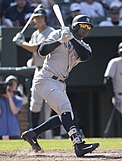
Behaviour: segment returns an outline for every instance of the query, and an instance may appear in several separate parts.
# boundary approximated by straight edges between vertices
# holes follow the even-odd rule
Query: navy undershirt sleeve
[[[71,40],[70,40],[73,46],[76,51],[76,52],[78,55],[79,58],[80,56],[81,61],[85,61],[90,59],[92,57],[92,53],[84,47],[74,39],[73,39]]]
[[[43,44],[39,46],[37,50],[39,55],[45,56],[49,54],[50,53],[60,45],[62,44],[58,41],[54,41],[56,42],[44,43]]]

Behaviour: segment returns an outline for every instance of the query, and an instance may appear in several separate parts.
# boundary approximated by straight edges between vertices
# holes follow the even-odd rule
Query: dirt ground
[[[40,152],[36,153],[32,151],[13,151],[15,152],[0,151],[0,161],[99,161],[122,161],[122,149],[111,149],[102,151],[98,149],[94,151],[91,153],[85,155],[84,157],[80,158],[76,157],[74,153],[74,151],[64,150],[66,151],[60,150],[55,150]]]

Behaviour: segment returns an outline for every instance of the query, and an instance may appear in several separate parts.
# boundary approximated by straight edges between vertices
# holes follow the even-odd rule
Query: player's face
[[[91,30],[92,26],[88,24],[79,24],[79,30],[77,32],[77,36],[80,38],[82,38],[86,37],[90,30]]]
[[[41,27],[45,26],[46,22],[45,24],[45,16],[41,15],[43,16],[38,16],[34,17],[34,19],[33,20],[37,27],[37,28],[41,28]]]
[[[15,91],[17,87],[17,81],[13,80],[12,79],[12,85],[10,87],[9,85],[10,91]]]
[[[111,13],[112,22],[113,21],[118,21],[119,19],[119,13]]]

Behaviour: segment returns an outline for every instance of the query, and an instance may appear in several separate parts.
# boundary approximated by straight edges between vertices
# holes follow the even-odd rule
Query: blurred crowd
[[[77,15],[79,14],[83,14],[87,15],[92,19],[94,26],[122,26],[122,0],[64,0],[60,1],[54,0],[1,0],[0,5],[0,26],[3,27],[7,27],[24,26],[36,7],[40,4],[44,7],[47,13],[47,21],[49,26],[52,26],[56,28],[60,27],[60,25],[52,9],[53,4],[57,3],[60,7],[64,18],[65,24],[65,25],[70,26],[73,18]]]

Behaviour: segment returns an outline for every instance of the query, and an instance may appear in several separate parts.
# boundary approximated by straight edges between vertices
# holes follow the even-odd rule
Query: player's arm
[[[92,56],[92,55],[91,51],[87,49],[83,46],[74,38],[70,40],[74,48],[75,49],[78,56],[78,58],[79,56],[81,61],[85,61],[89,60]]]
[[[42,44],[41,43],[38,49],[38,54],[44,56],[48,55],[50,53],[54,50],[60,45],[66,42],[67,41],[69,41],[70,37],[70,35],[69,28],[66,28],[61,30],[55,31],[53,31],[49,36],[46,41]],[[68,34],[68,38],[67,36]]]
[[[103,83],[105,86],[110,96],[110,97],[114,97],[115,96],[113,88],[113,82],[111,77],[110,76],[106,76],[105,78],[104,76],[104,80]]]
[[[32,53],[33,53],[37,51],[38,45],[36,44],[31,44],[25,41],[23,42],[22,42],[19,46]]]
[[[46,56],[47,55],[57,48],[61,43],[59,41],[55,41],[53,42],[45,42],[39,46],[38,47],[37,52],[38,50],[38,54],[42,56]]]
[[[39,56],[40,55],[45,56],[50,53],[59,46],[59,45],[64,43],[68,41],[71,41],[72,45],[73,45],[75,50],[76,50],[78,57],[80,57],[81,61],[85,61],[91,58],[92,54],[92,53],[83,46],[76,40],[75,39],[71,32],[70,32],[69,28],[64,28],[66,29],[61,30],[59,34],[60,34],[59,38],[56,40],[52,40],[51,42],[51,40],[40,45],[38,49]]]
[[[106,70],[104,74],[104,78],[103,83],[104,84],[106,89],[110,96],[110,97],[114,97],[115,95],[113,85],[113,78],[115,77],[116,71],[116,63],[115,59],[111,59],[108,64]]]
[[[12,41],[17,45],[32,53],[36,52],[38,47],[38,44],[33,44],[32,42],[32,44],[28,42],[25,41],[25,38],[23,34],[19,33],[17,33],[15,37],[14,37]]]
[[[61,45],[61,43],[58,39],[57,41],[50,42],[46,42],[42,44],[38,47],[38,54],[44,56],[48,55],[50,53],[60,45]],[[80,56],[81,61],[85,61],[91,58],[92,54],[92,53],[80,44],[74,39],[70,40],[72,43],[74,47],[74,48],[76,51],[78,55],[79,58]]]

